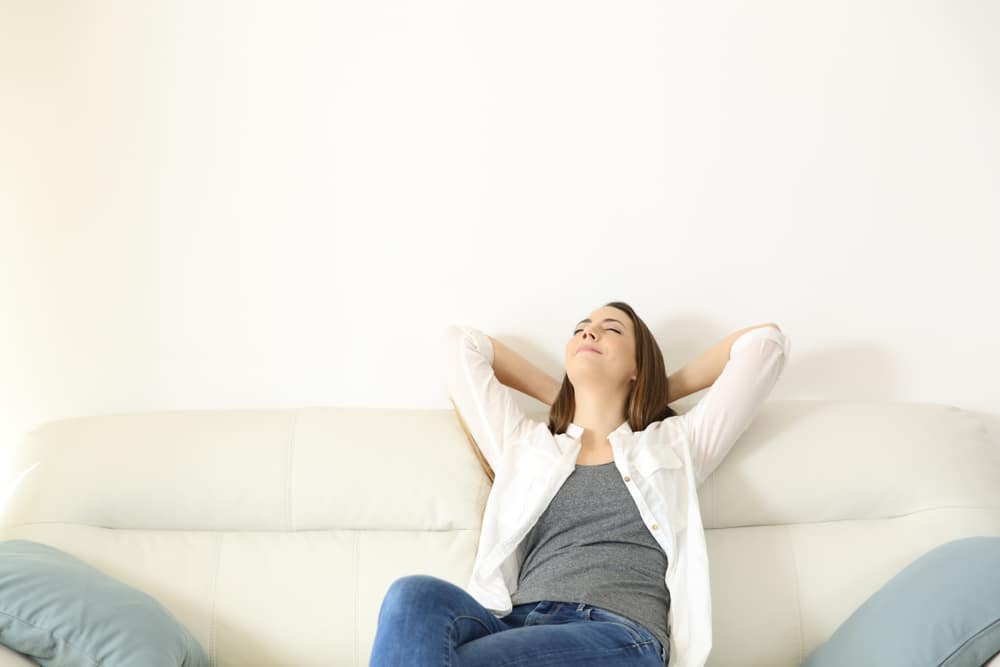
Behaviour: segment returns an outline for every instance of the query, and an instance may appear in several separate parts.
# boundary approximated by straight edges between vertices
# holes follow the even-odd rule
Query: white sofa
[[[454,411],[310,407],[302,409],[191,411],[72,418],[46,423],[27,434],[9,457],[0,520],[0,539],[31,539],[60,548],[161,600],[195,635],[219,667],[296,667],[367,666],[381,600],[391,581],[403,575],[426,572],[464,586],[473,563],[482,511],[490,485]],[[708,664],[717,667],[794,667],[874,591],[915,558],[943,542],[974,535],[1000,535],[1000,445],[986,433],[984,415],[936,404],[775,399],[765,404],[722,465],[699,489],[709,549],[714,616],[714,647]],[[35,664],[0,646],[0,667]]]

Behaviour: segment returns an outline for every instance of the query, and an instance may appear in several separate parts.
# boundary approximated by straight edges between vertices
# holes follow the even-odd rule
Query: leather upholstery
[[[104,571],[157,597],[192,631],[220,667],[367,666],[381,600],[391,581],[406,574],[428,573],[464,586],[470,573],[490,481],[453,410],[309,407],[300,409],[204,410],[69,418],[43,424],[26,434],[8,465],[0,514],[0,538],[37,540],[68,551]],[[911,561],[941,543],[972,535],[1000,535],[1000,443],[990,439],[980,416],[948,405],[871,401],[775,400],[766,403],[720,467],[698,488],[710,557],[714,626],[713,667],[794,667],[866,598]],[[0,646],[0,667],[33,664]]]

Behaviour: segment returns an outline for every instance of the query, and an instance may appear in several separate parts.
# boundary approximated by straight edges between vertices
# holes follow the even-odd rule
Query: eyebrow
[[[614,318],[605,318],[601,322],[612,321],[616,322],[620,324],[624,327],[624,323]],[[585,322],[589,322],[593,321],[589,318],[586,318],[577,323],[577,325],[581,324]]]

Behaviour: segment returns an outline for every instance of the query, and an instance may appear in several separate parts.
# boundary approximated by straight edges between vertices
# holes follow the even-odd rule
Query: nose
[[[594,333],[591,325],[584,325],[583,330],[583,338],[585,339],[590,335],[591,340],[596,340],[596,336]]]

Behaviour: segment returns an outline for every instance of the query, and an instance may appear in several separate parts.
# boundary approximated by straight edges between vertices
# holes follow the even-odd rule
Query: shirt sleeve
[[[696,482],[698,486],[713,472],[727,455],[737,440],[745,431],[779,379],[790,352],[790,339],[775,327],[769,325],[749,330],[735,340],[730,349],[730,357],[720,375],[697,404],[680,417],[689,438]]]
[[[452,324],[446,328],[441,339],[447,387],[449,397],[480,453],[495,473],[507,443],[526,434],[531,421],[516,403],[512,390],[497,379],[493,368],[494,352],[492,343],[487,335],[472,327]]]

